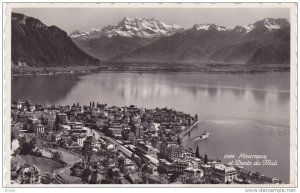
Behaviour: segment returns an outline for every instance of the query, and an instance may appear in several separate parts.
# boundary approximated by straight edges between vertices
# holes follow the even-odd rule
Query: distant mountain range
[[[93,56],[103,60],[121,61],[150,62],[168,62],[177,61],[219,63],[240,63],[244,64],[248,63],[263,64],[288,64],[290,60],[290,23],[285,19],[279,19],[267,18],[246,26],[237,26],[232,29],[222,26],[218,26],[214,24],[195,24],[192,28],[187,29],[177,25],[171,26],[154,19],[131,18],[125,17],[121,22],[114,26],[108,26],[101,29],[94,29],[88,32],[84,32],[74,31],[69,35],[76,44],[83,50]]]
[[[226,27],[213,24],[195,24],[192,28],[187,28],[177,25],[168,25],[155,19],[131,18],[126,17],[116,25],[107,26],[100,29],[93,29],[88,32],[81,32],[77,30],[69,34],[55,26],[47,26],[37,19],[16,13],[12,13],[12,35],[11,48],[12,63],[16,65],[41,66],[65,66],[88,65],[98,65],[100,61],[127,62],[179,62],[253,64],[289,64],[290,60],[290,23],[285,19],[277,19],[267,18],[246,26],[237,26],[231,29]]]
[[[16,13],[12,13],[11,26],[11,52],[12,62],[14,65],[31,66],[65,66],[88,65],[97,65],[99,62],[99,60],[92,57],[84,52],[79,48],[73,42],[66,32],[62,30],[55,26],[47,26],[37,19],[20,14]]]

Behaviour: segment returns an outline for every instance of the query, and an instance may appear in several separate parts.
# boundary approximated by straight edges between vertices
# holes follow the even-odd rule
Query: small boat
[[[196,138],[196,140],[203,140],[209,137],[210,134],[206,131],[205,132]]]

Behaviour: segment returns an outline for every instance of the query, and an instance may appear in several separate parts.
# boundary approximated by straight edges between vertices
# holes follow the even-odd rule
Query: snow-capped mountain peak
[[[277,19],[269,18],[265,18],[265,19],[258,21],[255,23],[250,26],[252,26],[252,30],[257,29],[261,29],[270,31],[279,29],[283,27],[289,26],[289,21],[288,23],[287,19]]]
[[[209,30],[210,26],[210,24],[195,24],[194,27],[196,30]]]
[[[277,22],[273,20],[269,20],[268,18],[264,20],[264,26],[270,30],[270,31],[274,29],[278,29],[281,27],[276,23]]]
[[[88,39],[92,39],[102,37],[106,37],[110,38],[116,36],[128,37],[151,38],[157,37],[168,36],[173,34],[177,32],[185,30],[182,26],[176,25],[168,25],[155,19],[146,19],[138,17],[132,18],[124,17],[124,19],[116,25],[111,25],[104,27],[101,29],[92,29],[91,31],[82,33],[82,37],[77,33],[71,33],[69,37],[75,38]]]
[[[266,30],[268,31],[277,30],[283,27],[289,26],[289,22],[285,19],[279,19],[267,18],[256,22],[253,24],[251,24],[243,26],[236,26],[234,29],[234,31],[244,34],[246,34],[254,30],[258,30],[262,31]]]
[[[218,31],[226,31],[229,29],[226,27],[222,26],[218,26],[214,24],[209,24],[206,23],[202,24],[196,24],[191,28],[198,31],[201,30],[209,30],[214,29]]]
[[[159,21],[155,19],[145,19],[138,17],[133,18],[125,17],[120,23],[115,26],[111,26],[107,28],[106,27],[102,29],[102,33],[103,33],[108,37],[119,36],[132,37],[149,38],[165,36],[171,35],[176,32],[183,30],[184,30],[184,28],[180,26],[176,25],[172,26]]]
[[[244,26],[244,27],[246,31],[244,32],[247,33],[248,33],[253,30],[255,26],[252,24],[248,24],[250,25]]]

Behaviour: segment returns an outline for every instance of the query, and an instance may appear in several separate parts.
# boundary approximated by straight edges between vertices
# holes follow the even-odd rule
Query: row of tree
[[[203,159],[201,155],[200,154],[198,145],[196,149],[195,156],[196,158]],[[205,154],[204,159],[204,163],[207,163],[208,162],[208,158],[207,154]]]

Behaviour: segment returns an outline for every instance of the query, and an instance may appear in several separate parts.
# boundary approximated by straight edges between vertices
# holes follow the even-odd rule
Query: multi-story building
[[[203,171],[200,169],[193,167],[189,167],[185,169],[184,172],[184,176],[187,178],[191,178],[198,179],[202,177],[203,177]]]
[[[61,140],[63,135],[62,133],[57,133],[59,134],[54,134],[54,138],[55,142],[57,142]]]
[[[172,141],[173,142],[164,142],[161,144],[160,153],[170,159],[174,158],[178,158],[181,157],[181,156],[184,151],[183,147],[178,145],[177,143]]]
[[[85,141],[87,136],[85,135],[80,135],[77,140],[78,145],[81,147],[83,147],[84,141]]]
[[[121,131],[122,133],[122,126],[120,125],[113,125],[109,127],[109,129],[112,133],[112,136],[116,138],[121,138],[122,136]]]
[[[92,140],[92,147],[94,147],[100,149],[101,145],[99,140],[96,140],[94,137]]]
[[[177,143],[173,141],[163,141],[162,143],[161,141],[160,149],[160,153],[165,156],[167,155],[167,151],[168,147],[172,146],[170,145],[175,145],[173,146],[177,145]]]
[[[68,121],[67,117],[67,114],[65,113],[58,113],[59,121],[61,124],[67,124],[67,119]]]
[[[189,165],[188,161],[179,159],[176,159],[173,163],[173,170],[174,172],[183,173],[184,171]]]
[[[29,117],[31,118],[28,118],[27,123],[32,124],[38,123],[38,118],[33,117]]]
[[[188,152],[184,152],[183,154],[182,152],[182,158],[185,159],[190,159],[192,157],[192,153]]]
[[[150,155],[156,155],[156,151],[157,153],[156,149],[151,146],[152,145],[141,143],[143,142],[138,142],[137,144],[137,148],[143,152],[144,153]]]
[[[37,133],[44,133],[44,129],[45,129],[44,125],[39,124],[37,127]]]
[[[128,141],[130,141],[133,145],[136,140],[135,134],[131,132],[129,133],[128,134]]]
[[[136,138],[141,138],[143,135],[143,126],[137,126],[135,130],[135,134]]]
[[[236,179],[237,179],[237,172],[235,168],[233,167],[225,166],[224,164],[218,163],[220,164],[216,164],[213,168],[213,175],[219,179],[222,183],[229,183]]]
[[[42,152],[42,156],[48,158],[52,159],[52,151],[49,149],[43,149]]]
[[[212,169],[211,165],[207,164],[201,164],[199,168],[203,171],[205,176],[210,176],[212,173]]]
[[[151,139],[151,144],[154,148],[159,149],[159,147],[160,143],[159,145],[160,140],[159,136],[152,136]]]

